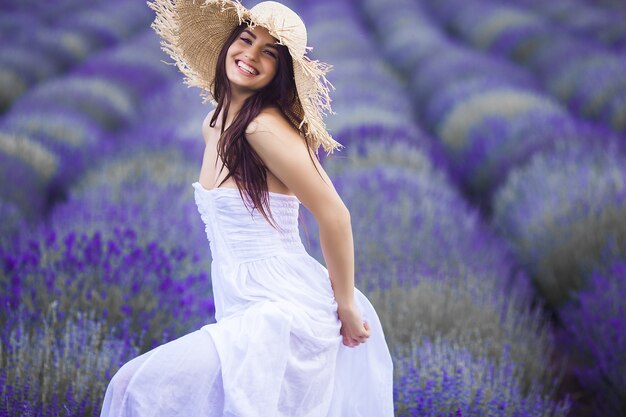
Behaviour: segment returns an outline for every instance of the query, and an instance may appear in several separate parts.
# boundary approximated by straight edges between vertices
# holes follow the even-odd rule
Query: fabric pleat
[[[322,417],[393,417],[392,377],[393,365],[376,310],[365,296],[355,287],[355,303],[372,330],[368,341],[352,349],[343,345],[336,303],[327,269],[305,251],[298,231],[298,215],[300,203],[296,197],[270,192],[270,208],[279,228],[274,228],[256,211],[248,208],[235,188],[205,189],[198,181],[193,184],[196,204],[204,224],[212,255],[211,274],[216,310],[216,322],[205,325],[201,329],[158,347],[126,363],[111,380],[105,396],[101,417],[153,416]]]

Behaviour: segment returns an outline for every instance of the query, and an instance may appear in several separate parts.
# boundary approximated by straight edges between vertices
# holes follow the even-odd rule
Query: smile
[[[236,60],[235,62],[240,72],[248,76],[254,76],[259,74],[259,72],[254,68],[248,65],[242,61],[240,60]]]

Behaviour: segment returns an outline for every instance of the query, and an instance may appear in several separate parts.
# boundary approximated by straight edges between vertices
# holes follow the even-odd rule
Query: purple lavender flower
[[[107,329],[104,322],[95,319],[93,312],[86,314],[75,314],[64,323],[59,323],[54,303],[41,322],[34,326],[17,313],[12,313],[11,318],[3,328],[3,349],[0,353],[0,408],[5,415],[57,416],[66,415],[98,415],[107,381],[121,364],[138,355],[139,351],[133,343],[115,338],[112,329]],[[5,336],[11,340],[10,344],[5,343]]]
[[[167,249],[155,242],[138,242],[142,230],[111,225],[104,237],[99,230],[88,231],[78,222],[75,231],[43,229],[26,244],[11,248],[3,248],[0,257],[4,262],[0,275],[0,284],[3,289],[0,301],[0,321],[5,325],[18,297],[17,311],[21,312],[26,323],[36,323],[41,317],[41,308],[54,302],[59,304],[59,313],[68,314],[78,311],[94,311],[99,317],[105,313],[108,326],[128,321],[128,328],[125,334],[116,334],[117,337],[128,337],[138,343],[143,332],[142,349],[146,349],[162,341],[163,333],[181,334],[201,326],[212,320],[213,311],[203,310],[208,304],[203,299],[211,297],[209,281],[201,261],[173,248]],[[137,286],[141,288],[140,292],[132,290]],[[178,285],[163,285],[168,282]]]
[[[573,344],[585,355],[585,360],[576,370],[576,374],[583,387],[594,394],[593,407],[595,416],[621,415],[626,414],[626,360],[624,356],[626,349],[626,289],[626,262],[622,260],[601,266],[591,274],[587,285],[559,310],[559,314]]]
[[[502,352],[499,366],[483,355],[473,353],[458,343],[452,343],[444,339],[432,339],[424,338],[420,341],[404,347],[397,347],[394,352],[394,367],[396,374],[394,385],[394,395],[397,407],[398,415],[431,417],[460,415],[480,417],[487,416],[562,416],[566,416],[570,407],[569,399],[556,403],[545,397],[540,386],[534,385],[526,392],[519,386],[517,375],[520,371],[519,365],[510,359],[505,350]]]

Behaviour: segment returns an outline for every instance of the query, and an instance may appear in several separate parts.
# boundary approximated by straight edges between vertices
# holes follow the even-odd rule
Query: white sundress
[[[199,182],[193,182],[194,198],[205,227],[212,255],[211,272],[216,321],[177,339],[159,346],[129,361],[114,375],[105,393],[101,417],[193,416],[266,417],[393,417],[393,365],[378,316],[368,299],[355,287],[355,303],[370,326],[370,338],[353,349],[344,345],[340,333],[341,323],[337,315],[337,307],[327,269],[305,251],[298,230],[299,199],[295,196],[269,192],[269,204],[279,230],[275,229],[255,210],[249,211],[236,188],[205,189]]]

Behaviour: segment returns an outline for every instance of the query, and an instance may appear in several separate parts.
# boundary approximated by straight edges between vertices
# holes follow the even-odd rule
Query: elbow
[[[345,205],[342,205],[339,216],[342,222],[348,225],[352,224],[351,223],[351,217],[350,213],[348,209]]]
[[[324,214],[320,220],[318,220],[319,223],[334,229],[339,228],[351,227],[351,216],[349,211],[345,205],[342,204],[332,208],[326,210]]]

